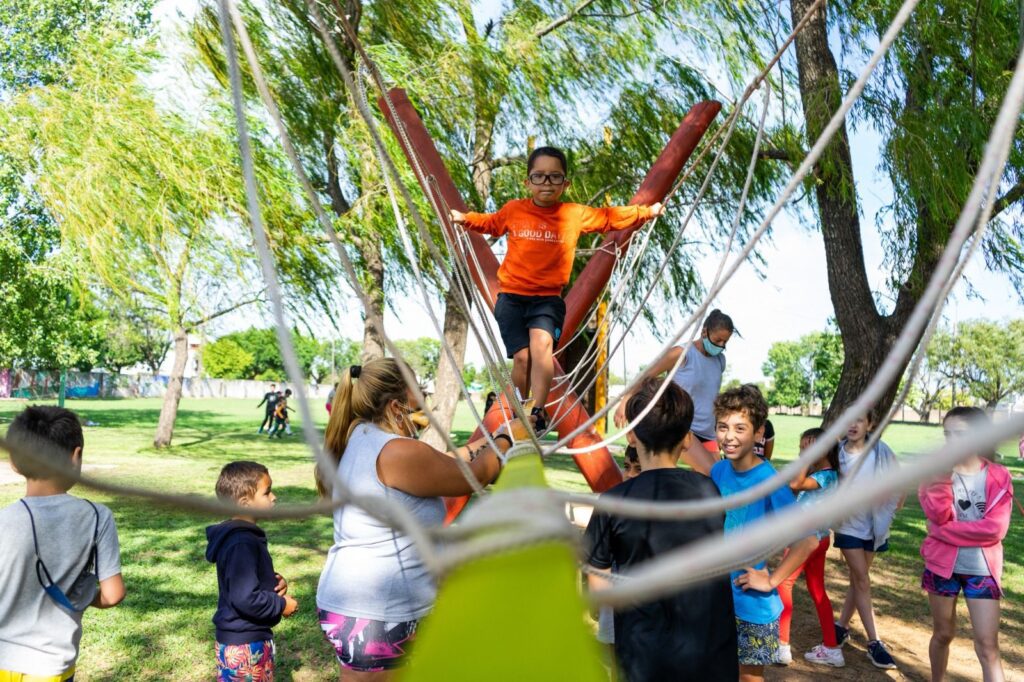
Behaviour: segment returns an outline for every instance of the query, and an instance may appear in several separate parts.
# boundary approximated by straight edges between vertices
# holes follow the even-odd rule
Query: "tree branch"
[[[619,19],[630,18],[645,12],[651,11],[657,13],[661,6],[667,4],[663,1],[660,6],[654,3],[648,4],[642,2],[638,8],[626,13],[580,13],[579,16],[589,18],[602,18]]]
[[[522,155],[507,155],[509,156],[497,157],[491,161],[491,168],[493,169],[523,163],[526,161],[526,156]]]
[[[239,309],[247,305],[263,300],[263,290],[257,294],[204,317],[190,322],[184,322],[182,326],[189,331],[206,324],[219,317]]]
[[[1022,180],[994,202],[990,219],[993,219],[1012,204],[1024,197],[1024,180]]]
[[[758,156],[759,159],[766,159],[789,162],[793,161],[791,154],[785,150],[773,148],[766,148],[759,151]]]
[[[583,0],[564,15],[554,20],[541,29],[535,32],[535,38],[540,39],[577,17],[580,13],[597,0]]]

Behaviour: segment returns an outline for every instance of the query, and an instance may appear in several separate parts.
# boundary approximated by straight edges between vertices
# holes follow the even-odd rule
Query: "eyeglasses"
[[[556,186],[562,185],[566,180],[565,174],[559,173],[541,173],[530,173],[528,176],[529,181],[535,185],[539,185],[550,184]]]

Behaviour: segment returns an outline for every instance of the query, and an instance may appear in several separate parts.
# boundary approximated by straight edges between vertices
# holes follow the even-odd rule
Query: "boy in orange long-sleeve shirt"
[[[498,272],[499,292],[494,312],[508,357],[513,360],[512,379],[524,400],[530,387],[535,403],[532,413],[537,431],[544,431],[550,419],[545,407],[553,376],[553,348],[560,336],[566,312],[561,293],[570,276],[579,234],[627,229],[665,213],[662,205],[596,208],[559,201],[569,183],[566,157],[560,149],[541,146],[529,155],[525,186],[532,197],[508,202],[496,214],[451,211],[452,220],[469,230],[497,237],[508,235],[507,254]]]

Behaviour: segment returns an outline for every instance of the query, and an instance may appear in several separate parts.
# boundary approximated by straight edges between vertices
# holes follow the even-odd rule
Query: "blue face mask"
[[[718,355],[726,349],[713,343],[706,337],[702,338],[704,351],[710,356],[714,357]]]
[[[99,513],[94,504],[88,501],[95,514],[94,536],[90,552],[89,562],[66,593],[53,580],[45,564],[40,556],[34,520],[31,510],[25,500],[20,500],[29,515],[32,528],[36,557],[36,572],[39,583],[51,600],[70,613],[80,613],[86,610],[95,598],[98,591],[98,577],[97,548]]]

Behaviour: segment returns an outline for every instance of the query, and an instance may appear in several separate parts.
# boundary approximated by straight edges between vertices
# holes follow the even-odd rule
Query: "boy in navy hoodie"
[[[287,592],[287,581],[274,570],[264,531],[257,525],[253,516],[241,514],[219,524],[207,527],[206,531],[209,542],[206,555],[208,561],[216,563],[219,588],[218,608],[213,617],[216,631],[219,682],[230,682],[238,679],[273,680],[275,652],[271,629],[282,617],[289,617],[297,610],[298,604]],[[224,465],[216,485],[218,499],[253,509],[270,509],[276,501],[268,468],[255,462],[239,461]]]

